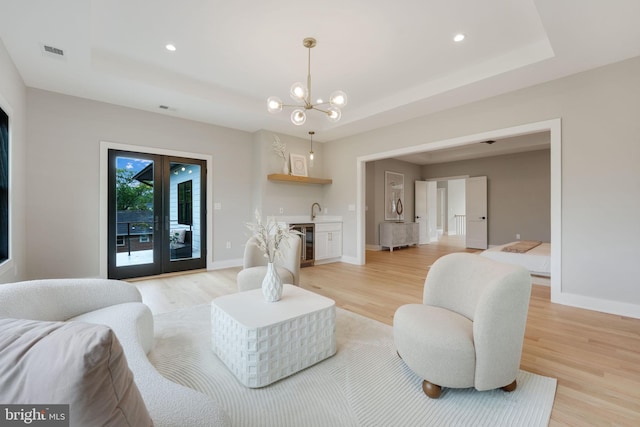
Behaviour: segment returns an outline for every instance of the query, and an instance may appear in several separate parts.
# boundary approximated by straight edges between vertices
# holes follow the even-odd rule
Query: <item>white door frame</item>
[[[366,181],[365,166],[366,162],[380,160],[400,156],[468,145],[483,141],[549,131],[550,135],[551,215],[551,246],[552,250],[551,265],[551,301],[556,302],[562,299],[561,254],[561,228],[562,224],[561,205],[561,190],[562,186],[561,167],[561,118],[548,120],[500,129],[459,137],[361,156],[356,158],[356,264],[365,265],[365,193]]]

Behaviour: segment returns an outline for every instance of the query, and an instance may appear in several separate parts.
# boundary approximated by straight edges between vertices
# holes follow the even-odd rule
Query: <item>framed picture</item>
[[[394,220],[399,221],[403,220],[404,204],[404,174],[391,171],[385,171],[385,220]]]
[[[290,153],[291,169],[291,174],[295,176],[302,176],[307,177],[308,175],[306,156],[304,155]]]

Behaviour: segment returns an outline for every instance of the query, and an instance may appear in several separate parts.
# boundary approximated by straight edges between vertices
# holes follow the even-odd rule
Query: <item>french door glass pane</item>
[[[187,259],[199,259],[202,253],[201,246],[202,241],[201,236],[201,187],[201,166],[197,164],[192,164],[181,162],[171,162],[169,180],[169,232],[170,261],[175,261]]]
[[[117,156],[116,161],[116,261],[116,267],[154,263],[154,251],[153,247],[154,237],[154,161],[147,159],[142,159],[131,157]]]

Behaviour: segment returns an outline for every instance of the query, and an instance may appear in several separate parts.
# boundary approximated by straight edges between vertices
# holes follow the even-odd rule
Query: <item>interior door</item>
[[[428,181],[415,181],[414,190],[415,188],[414,197],[415,201],[414,205],[415,213],[415,220],[418,224],[419,232],[418,244],[425,244],[429,243],[429,235],[428,231],[429,227],[428,221],[429,221],[427,206],[427,195]]]
[[[109,174],[108,277],[118,279],[148,276],[169,272],[206,268],[206,169],[204,160],[182,158],[114,150],[109,150]]]
[[[415,191],[414,195],[415,201],[414,207],[415,211],[415,219],[419,226],[419,244],[426,244],[438,240],[437,229],[437,181],[415,181]]]
[[[429,242],[437,242],[438,238],[437,227],[437,208],[438,204],[437,193],[437,181],[427,181],[427,207],[428,225],[427,230]]]
[[[488,245],[487,208],[487,177],[484,176],[468,178],[465,181],[466,186],[465,193],[466,215],[466,248],[487,249]]]

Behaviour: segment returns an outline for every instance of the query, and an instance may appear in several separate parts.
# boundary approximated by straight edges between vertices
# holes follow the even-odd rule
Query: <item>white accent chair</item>
[[[266,273],[268,260],[256,244],[255,238],[251,237],[246,244],[244,253],[243,264],[243,269],[237,274],[237,284],[239,292],[261,288],[262,282]],[[281,248],[282,256],[275,260],[276,269],[281,279],[283,284],[291,284],[299,287],[300,266],[301,256],[301,240],[300,236],[294,234],[289,237],[288,243]]]
[[[428,272],[423,291],[423,304],[411,304],[400,306],[393,317],[394,339],[398,354],[412,371],[424,379],[422,386],[426,395],[432,398],[439,398],[442,387],[455,388],[474,388],[480,391],[501,388],[505,391],[514,391],[517,385],[516,379],[519,369],[531,290],[531,278],[527,270],[520,266],[501,263],[478,255],[466,253],[454,253],[442,257],[435,262]]]

